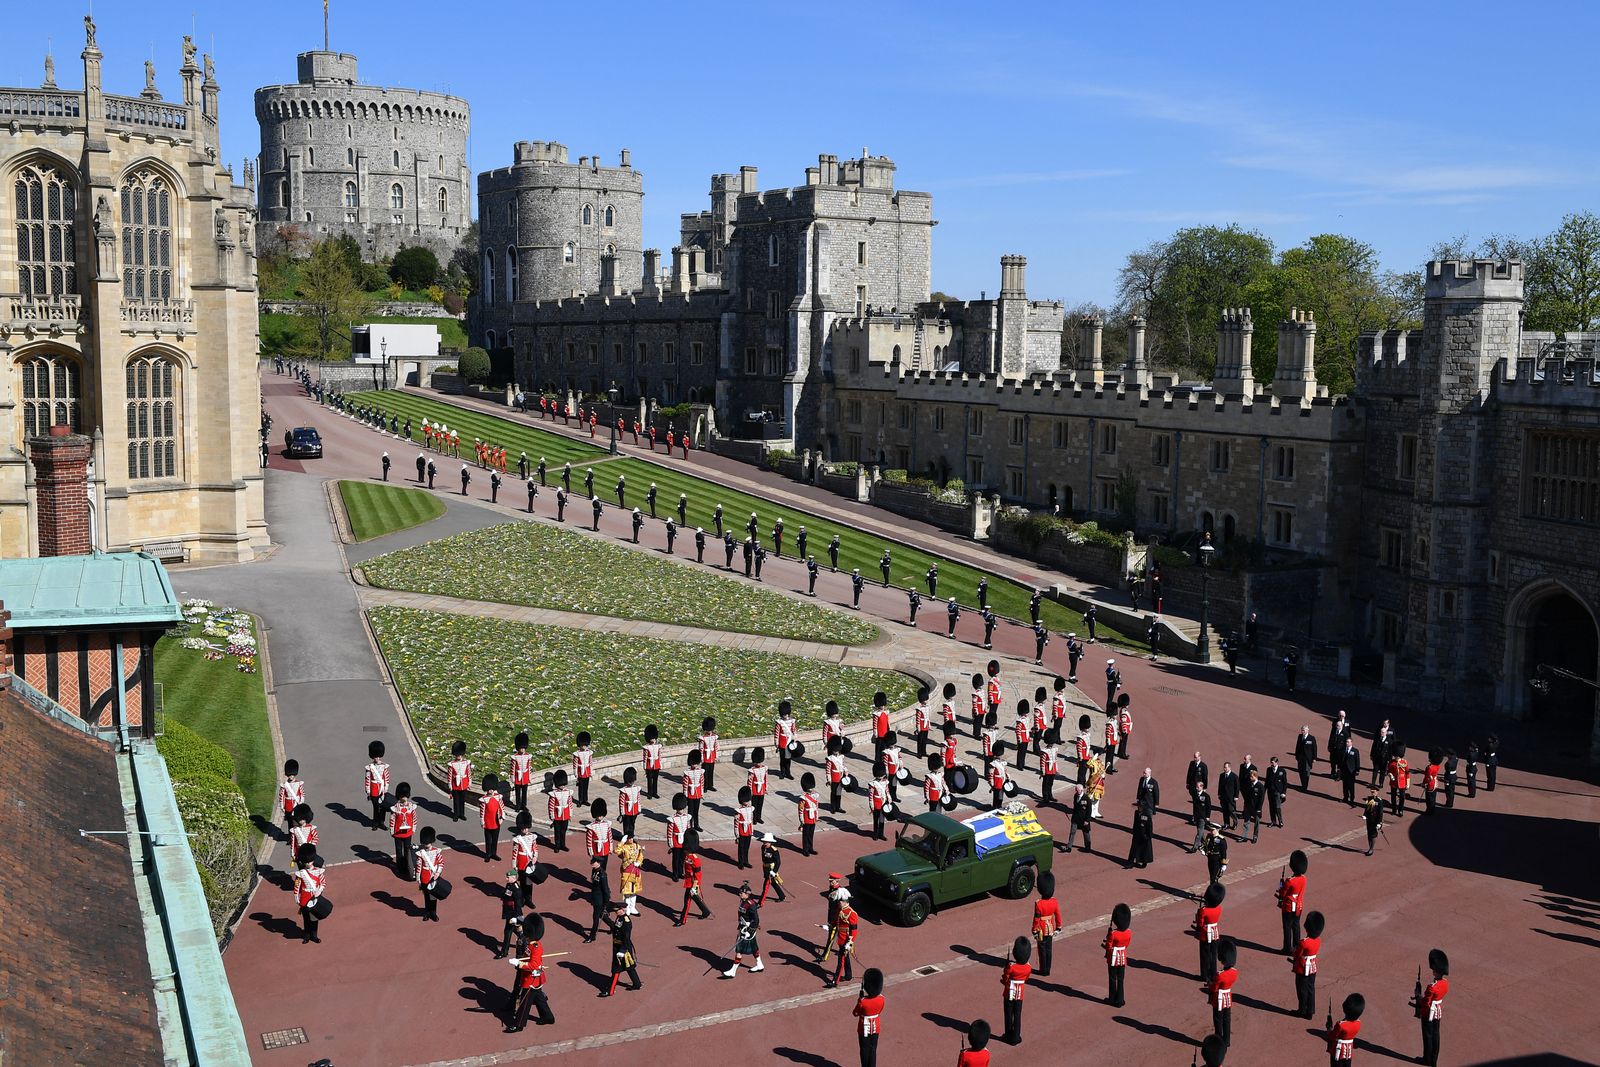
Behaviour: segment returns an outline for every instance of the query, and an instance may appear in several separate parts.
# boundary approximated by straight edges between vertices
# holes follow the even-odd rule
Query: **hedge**
[[[249,889],[254,863],[251,820],[242,791],[234,779],[234,761],[228,752],[180,722],[169,718],[157,745],[172,778],[175,798],[191,847],[216,934],[221,937],[232,914]]]
[[[169,718],[166,722],[164,735],[157,739],[157,749],[166,761],[169,773],[174,782],[195,780],[206,774],[232,781],[235,775],[234,761],[228,752],[177,720]]]

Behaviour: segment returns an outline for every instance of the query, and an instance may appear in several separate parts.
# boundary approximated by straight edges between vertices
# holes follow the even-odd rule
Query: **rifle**
[[[1422,969],[1419,965],[1413,995],[1410,1004],[1417,1012],[1420,1019],[1420,1014],[1422,991],[1421,977]]]

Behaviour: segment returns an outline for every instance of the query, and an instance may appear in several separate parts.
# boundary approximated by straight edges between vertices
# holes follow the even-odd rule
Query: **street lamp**
[[[614,381],[607,391],[610,408],[608,415],[608,420],[610,431],[610,440],[609,455],[619,455],[619,438],[616,420],[616,410],[620,394],[617,386]]]
[[[388,372],[389,368],[389,364],[387,356],[387,340],[385,338],[380,341],[380,349],[383,371],[383,389],[387,391],[390,387],[390,381]]]
[[[1215,552],[1210,533],[1206,533],[1199,551],[1202,569],[1202,599],[1199,636],[1197,642],[1199,657],[1202,663],[1210,663],[1210,656],[1208,623],[1209,603],[1208,595],[1209,579],[1209,572]]]

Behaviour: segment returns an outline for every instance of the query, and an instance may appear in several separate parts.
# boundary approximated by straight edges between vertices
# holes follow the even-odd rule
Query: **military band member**
[[[568,778],[566,770],[562,769],[554,773],[547,803],[547,817],[552,825],[552,851],[562,852],[566,851],[566,835],[572,812],[572,794],[568,787]]]
[[[625,904],[625,913],[632,916],[638,915],[637,900],[642,891],[645,852],[642,844],[636,839],[630,836],[623,836],[617,847],[620,873],[620,893]]]
[[[990,1067],[990,1054],[986,1048],[991,1035],[990,1026],[986,1021],[979,1019],[971,1023],[968,1028],[965,1045],[958,1055],[957,1067]]]
[[[733,826],[736,837],[738,858],[737,865],[740,869],[747,869],[751,866],[749,860],[749,852],[755,828],[755,813],[752,790],[749,786],[740,786],[737,794],[738,804],[734,812]]]
[[[972,739],[980,739],[988,710],[986,701],[984,680],[982,675],[975,673],[971,679],[972,690],[971,699],[972,731]]]
[[[844,735],[844,725],[839,707],[836,701],[830,700],[825,703],[823,726],[823,740],[825,749],[829,742],[838,739],[842,742]]]
[[[277,796],[279,806],[285,826],[290,828],[294,821],[293,815],[295,808],[306,802],[305,784],[299,777],[299,765],[296,759],[288,759],[283,766],[284,779],[279,784]]]
[[[318,920],[312,909],[326,890],[327,878],[323,860],[317,853],[317,844],[308,842],[300,844],[295,856],[295,870],[292,883],[302,921],[302,943],[321,943],[318,934]]]
[[[436,832],[432,826],[422,827],[420,835],[421,846],[417,852],[417,882],[422,894],[424,921],[438,921],[436,893],[444,871],[444,855],[436,843]]]
[[[446,764],[448,785],[451,795],[454,821],[464,821],[466,802],[470,791],[473,767],[466,755],[467,747],[464,741],[458,740],[452,743],[451,751],[452,757]]]
[[[1317,741],[1311,734],[1309,725],[1303,725],[1301,733],[1296,738],[1294,749],[1296,765],[1302,792],[1309,791],[1309,778],[1317,758]]]
[[[886,808],[892,803],[890,795],[890,782],[885,761],[880,758],[875,763],[873,769],[874,776],[868,787],[868,793],[872,822],[872,834],[875,839],[883,840],[886,814]]]
[[[798,801],[798,811],[799,827],[802,837],[802,854],[809,857],[815,854],[814,843],[815,828],[820,812],[820,802],[815,790],[817,778],[810,772],[804,772],[801,778],[802,794]]]
[[[411,788],[408,782],[401,782],[395,789],[396,802],[388,812],[388,825],[394,842],[395,868],[398,877],[408,881],[414,876],[413,838],[416,831],[417,807],[411,798]]]
[[[637,768],[630,766],[623,769],[622,783],[618,792],[618,813],[621,826],[621,832],[624,837],[634,837],[637,818],[642,809],[642,791],[637,784],[638,776]]]
[[[1437,1067],[1440,1048],[1440,1032],[1443,1003],[1449,990],[1449,963],[1447,955],[1438,948],[1429,951],[1428,968],[1432,975],[1432,981],[1425,986],[1420,983],[1412,999],[1412,1005],[1421,1024],[1423,1050],[1419,1062],[1427,1067]]]
[[[842,748],[842,737],[837,735],[827,738],[827,754],[825,758],[825,769],[828,777],[830,797],[830,811],[834,814],[839,814],[842,809],[843,781],[845,774],[845,758]]]
[[[692,829],[699,833],[701,828],[699,822],[699,813],[705,785],[705,772],[701,765],[703,757],[698,747],[687,754],[687,766],[681,780],[682,794],[686,799]]]
[[[608,811],[605,799],[596,799],[589,805],[591,821],[585,832],[585,844],[586,854],[590,860],[599,862],[601,879],[606,879],[608,862],[613,849],[613,828],[607,817]]]
[[[1016,707],[1013,729],[1017,751],[1016,762],[1018,771],[1025,770],[1026,757],[1028,748],[1033,739],[1032,705],[1026,700],[1019,700]]]
[[[1048,977],[1051,971],[1054,935],[1062,928],[1059,904],[1055,897],[1055,879],[1053,874],[1047,871],[1039,876],[1037,884],[1039,899],[1035,901],[1031,933],[1038,946],[1039,966],[1037,972],[1041,977]]]
[[[901,773],[903,755],[898,745],[898,732],[890,730],[883,736],[884,743],[882,757],[885,767],[890,800],[898,804],[898,785]]]
[[[873,700],[873,709],[871,722],[874,751],[874,758],[880,756],[889,736],[890,716],[887,706],[887,694],[880,690],[875,693]]]
[[[1031,711],[1031,735],[1034,754],[1038,755],[1044,742],[1046,733],[1052,725],[1051,708],[1047,701],[1047,690],[1041,686],[1036,688]]]
[[[748,968],[753,973],[761,973],[765,968],[761,957],[757,935],[760,925],[760,905],[749,883],[744,881],[739,888],[739,903],[737,919],[737,934],[730,968],[721,974],[728,979],[735,977],[745,955],[753,956],[754,964]]]
[[[1100,816],[1100,802],[1104,796],[1106,788],[1106,773],[1103,766],[1097,757],[1091,757],[1088,766],[1087,784],[1084,788],[1091,803],[1091,816],[1097,820]]]
[[[941,756],[935,755],[927,757],[927,773],[924,783],[924,797],[929,813],[940,811],[947,787],[943,775],[943,761]]]
[[[955,635],[955,631],[957,623],[960,617],[960,609],[954,597],[948,599],[947,608],[947,638],[953,639]]]
[[[1067,638],[1067,652],[1069,660],[1069,669],[1067,681],[1071,683],[1076,683],[1078,666],[1083,654],[1083,646],[1078,640],[1075,633],[1068,633]]]
[[[883,993],[884,981],[882,971],[876,968],[869,968],[863,972],[861,991],[852,1013],[856,1023],[861,1067],[876,1067],[877,1046],[881,1028],[881,1018],[885,1005]]]
[[[1429,754],[1428,762],[1425,766],[1423,777],[1423,786],[1425,813],[1432,814],[1436,811],[1437,797],[1442,771],[1442,754],[1437,750],[1432,750]]]
[[[1078,722],[1079,730],[1075,740],[1075,755],[1077,762],[1077,785],[1082,786],[1087,783],[1088,765],[1092,755],[1092,751],[1089,735],[1091,721],[1089,715],[1081,715]]]
[[[1318,970],[1318,960],[1325,921],[1321,912],[1313,911],[1306,915],[1304,925],[1304,936],[1297,940],[1290,961],[1295,982],[1298,1016],[1310,1020],[1314,1015],[1316,977]]]
[[[1206,889],[1192,925],[1192,930],[1199,944],[1199,974],[1202,983],[1210,983],[1216,976],[1218,970],[1219,946],[1222,940],[1220,929],[1222,918],[1222,905],[1227,891],[1221,883],[1212,881]]]
[[[673,924],[679,928],[685,924],[691,904],[698,908],[700,920],[709,919],[713,915],[703,900],[703,866],[698,851],[698,834],[692,830],[685,836],[684,849],[685,854],[683,879],[684,889],[684,901],[682,911]]]
[[[1342,1020],[1335,1024],[1330,1013],[1327,1019],[1326,1036],[1330,1067],[1337,1067],[1352,1062],[1356,1038],[1361,1028],[1359,1020],[1364,1011],[1365,1004],[1363,996],[1358,993],[1352,993],[1345,998],[1342,1004]]]
[[[645,775],[647,795],[652,799],[659,799],[658,783],[662,764],[663,748],[659,741],[659,730],[655,724],[649,724],[644,728],[641,761]]]
[[[918,688],[917,702],[913,710],[913,732],[917,742],[917,756],[919,760],[926,757],[926,750],[932,725],[932,714],[929,704],[931,691],[927,686]]]
[[[1031,964],[1032,946],[1028,938],[1019,936],[1014,941],[1010,960],[1002,971],[1002,1004],[1005,1029],[1003,1040],[1012,1045],[1020,1044],[1022,1036],[1022,1013],[1026,984],[1032,973]]]
[[[1403,816],[1410,785],[1410,768],[1405,755],[1405,745],[1397,740],[1392,749],[1393,754],[1389,763],[1391,810],[1396,817]]]
[[[986,711],[984,717],[984,728],[980,738],[985,778],[989,776],[990,767],[997,747],[1002,744],[996,713],[992,711]]]
[[[1130,704],[1122,702],[1119,698],[1119,705],[1116,714],[1118,730],[1118,739],[1117,756],[1119,760],[1128,758],[1127,748],[1133,726]]]
[[[854,980],[852,964],[859,923],[859,918],[850,903],[848,890],[841,888],[838,912],[833,924],[833,947],[837,954],[835,969],[831,978],[825,978],[825,984],[832,989],[842,979],[846,981]]]
[[[1131,910],[1126,903],[1119,903],[1113,908],[1110,924],[1103,942],[1108,974],[1108,989],[1107,1002],[1110,1006],[1120,1008],[1125,1006],[1125,978],[1131,943]]]
[[[1059,727],[1053,724],[1045,732],[1045,740],[1039,751],[1039,756],[1041,779],[1041,790],[1040,795],[1042,803],[1053,803],[1053,794],[1054,784],[1059,772]]]
[[[998,809],[1005,804],[1007,797],[1007,787],[1011,780],[1007,762],[1004,757],[1006,752],[1005,741],[996,739],[993,743],[992,748],[988,755],[986,772],[993,799],[992,807]]]
[[[484,835],[484,862],[499,861],[498,846],[504,811],[503,785],[494,774],[485,774],[483,782],[483,790],[479,800],[480,822]]]
[[[1104,732],[1103,760],[1107,774],[1115,773],[1115,760],[1120,739],[1119,725],[1114,705],[1107,716]]]
[[[759,901],[764,904],[768,892],[774,892],[778,902],[783,902],[786,898],[781,872],[782,855],[775,835],[767,831],[761,838],[761,860],[763,875],[763,886]]]
[[[314,812],[308,804],[298,804],[292,813],[289,834],[291,873],[298,863],[298,856],[303,845],[310,844],[315,848],[320,842],[317,828],[314,823]]]
[[[1002,685],[999,677],[1000,665],[997,660],[990,659],[985,667],[988,678],[985,688],[985,698],[988,711],[998,715],[1001,709],[1002,701]]]
[[[947,721],[942,726],[943,740],[941,759],[944,768],[947,772],[957,766],[957,756],[959,745],[959,738],[955,722]]]
[[[364,770],[364,790],[371,804],[372,812],[371,829],[376,830],[384,824],[384,796],[390,789],[390,766],[384,761],[385,747],[384,742],[375,740],[368,744],[369,761]]]
[[[1207,997],[1211,1008],[1214,1034],[1219,1038],[1225,1048],[1231,1047],[1231,1016],[1233,989],[1238,979],[1237,960],[1237,944],[1230,938],[1223,938],[1216,947],[1216,958],[1217,968],[1207,984]]]
[[[1291,853],[1288,864],[1291,874],[1280,881],[1277,896],[1281,917],[1283,937],[1281,951],[1286,955],[1291,954],[1300,940],[1301,918],[1304,911],[1304,901],[1307,883],[1308,858],[1305,852],[1297,849]]]
[[[532,813],[524,809],[517,815],[515,832],[511,840],[513,866],[526,904],[531,907],[533,902],[532,887],[538,860],[537,838],[532,827]]]
[[[777,718],[774,724],[773,743],[779,757],[779,775],[785,779],[793,780],[791,765],[793,755],[791,749],[796,741],[796,724],[792,708],[792,703],[788,700],[782,700],[779,705]]]
[[[516,868],[506,869],[504,882],[498,891],[502,912],[503,930],[501,944],[495,955],[496,959],[506,959],[522,931],[523,913],[527,903],[527,898],[520,883],[519,872]]]
[[[719,756],[718,737],[715,718],[707,716],[702,722],[702,731],[698,739],[702,768],[705,773],[705,788],[707,792],[715,792],[715,772]]]
[[[599,995],[603,998],[610,997],[615,992],[622,974],[626,973],[631,981],[631,989],[636,991],[643,986],[638,973],[632,937],[632,918],[625,912],[621,901],[613,901],[604,922],[612,938],[611,959],[611,979],[608,988]]]
[[[685,852],[685,841],[693,829],[691,817],[687,814],[688,800],[682,792],[673,795],[671,802],[673,813],[667,820],[667,837],[672,879],[677,882],[684,877]]]

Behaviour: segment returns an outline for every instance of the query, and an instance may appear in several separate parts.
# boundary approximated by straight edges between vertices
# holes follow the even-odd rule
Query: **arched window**
[[[345,184],[345,204],[346,208],[357,208],[359,205],[359,194],[357,184],[353,181],[347,181]]]
[[[289,183],[285,180],[278,181],[278,201],[277,206],[281,208],[285,208],[289,206]]]
[[[485,348],[492,351],[496,345],[496,333],[492,330],[486,331],[486,343]]]
[[[308,166],[315,166],[315,148],[308,146],[307,150],[308,162]],[[309,127],[308,129],[308,137],[309,135]]]
[[[351,166],[355,166],[355,154],[353,148],[347,148],[347,165]]]
[[[129,480],[161,479],[177,477],[177,371],[172,361],[162,357],[135,357],[128,362],[126,372],[126,400]]]
[[[563,254],[563,261],[567,264],[571,264],[575,262],[575,245],[571,242],[567,242],[564,247]]]
[[[40,299],[78,293],[75,257],[75,187],[51,166],[35,164],[23,167],[17,174],[14,187],[18,238],[18,290],[23,299]]]
[[[442,213],[446,213],[448,209],[448,195],[446,187],[440,187],[437,196],[438,210]]]
[[[508,248],[506,255],[506,300],[509,302],[517,300],[518,270],[518,260],[516,248]]]
[[[393,183],[390,190],[391,208],[396,211],[404,209],[405,205],[405,196],[403,186],[399,183]]]
[[[21,443],[33,436],[47,434],[53,425],[66,424],[75,431],[80,429],[79,407],[80,374],[78,365],[67,357],[55,354],[26,356],[18,360],[16,365],[22,385],[17,394],[22,400]]]
[[[397,169],[400,165],[400,152],[396,149],[393,153],[393,164]]]
[[[495,255],[491,249],[485,249],[483,254],[484,258],[484,280],[485,284],[484,293],[485,303],[493,304],[495,300],[496,280]]]
[[[605,209],[604,218],[604,226],[609,227],[614,226],[614,210],[610,205]]]
[[[893,347],[891,359],[891,364],[898,365],[901,361],[901,346],[895,345]]]
[[[581,218],[582,224],[586,226],[592,224],[592,210],[590,206],[586,205],[582,208]]]
[[[172,193],[165,179],[152,171],[142,171],[128,177],[121,189],[122,244],[124,301],[169,301],[173,296],[172,239]]]

